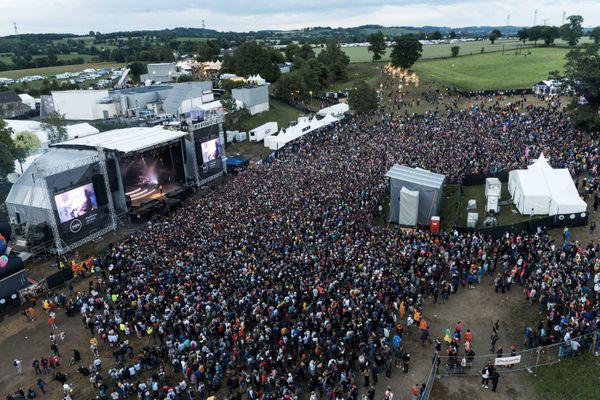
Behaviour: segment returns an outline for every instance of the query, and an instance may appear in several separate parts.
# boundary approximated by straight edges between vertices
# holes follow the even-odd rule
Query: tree
[[[378,102],[377,94],[376,90],[367,84],[366,82],[362,81],[357,84],[354,90],[350,91],[348,100],[350,108],[355,111],[359,113],[367,113],[377,108]]]
[[[300,50],[300,56],[305,60],[313,59],[316,58],[315,52],[314,51],[310,44],[305,43],[301,46]]]
[[[529,35],[529,29],[527,28],[521,28],[517,33],[517,38],[524,43],[528,39]]]
[[[422,52],[422,45],[414,35],[404,35],[396,38],[391,55],[391,61],[392,65],[406,69],[410,68],[421,56]]]
[[[537,25],[528,29],[528,37],[529,41],[534,41],[534,46],[536,46],[537,42],[537,40],[541,39],[542,26]]]
[[[457,36],[456,32],[454,31],[450,31],[449,38],[451,39],[455,39]]]
[[[237,110],[237,105],[230,92],[226,92],[219,99],[225,111],[229,113],[234,112]]]
[[[52,112],[42,119],[42,129],[46,132],[48,139],[49,143],[53,144],[62,142],[68,139],[68,136],[66,126],[65,116],[60,114],[57,112]]]
[[[20,150],[16,147],[12,137],[13,130],[7,126],[4,120],[0,119],[0,182],[6,182],[6,176],[14,171],[14,163],[17,158],[21,156]]]
[[[254,41],[250,41],[242,44],[236,48],[233,54],[225,56],[223,60],[223,70],[229,72],[242,76],[246,76],[259,74],[268,81],[274,82],[280,77],[280,72],[278,64],[284,61],[283,55],[277,50],[265,46]]]
[[[490,34],[489,36],[489,40],[490,40],[493,45],[497,39],[501,37],[502,37],[502,33],[498,29],[494,29]]]
[[[303,63],[301,68],[296,71],[302,78],[304,82],[305,90],[311,91],[315,94],[328,85],[329,71],[321,62],[316,59],[310,59]]]
[[[206,61],[214,61],[220,56],[221,52],[221,47],[216,40],[207,40],[209,41],[200,42],[197,49],[197,61],[203,62]]]
[[[569,22],[565,24],[560,27],[560,37],[568,43],[571,47],[575,46],[583,35],[583,31],[582,27],[583,17],[577,15],[573,15],[566,18]]]
[[[96,33],[92,30],[90,30],[88,34],[89,36],[94,37],[95,37]]]
[[[287,45],[284,51],[285,56],[286,60],[293,63],[296,58],[301,56],[301,49],[299,45],[293,43]]]
[[[590,31],[589,36],[592,41],[596,44],[600,43],[600,26],[598,26],[596,27]]]
[[[306,91],[306,89],[303,77],[296,71],[291,72],[291,73],[283,75],[279,80],[276,85],[275,91],[276,95],[288,100],[296,99],[299,97],[303,96]]]
[[[457,57],[459,53],[460,49],[460,46],[452,46],[451,49],[451,53],[452,57]]]
[[[130,70],[130,74],[134,81],[139,81],[140,77],[142,74],[146,74],[148,72],[146,64],[138,61],[131,63],[127,66]]]
[[[195,80],[193,76],[194,75],[188,74],[183,74],[185,75],[181,75],[177,78],[177,82],[180,83],[187,82],[191,82]]]
[[[15,135],[14,142],[15,146],[18,150],[18,154],[17,159],[21,167],[21,173],[23,173],[23,169],[22,164],[26,158],[37,150],[41,148],[41,141],[36,135],[31,132],[27,131],[20,131]]]
[[[442,34],[438,31],[436,31],[432,33],[430,37],[431,40],[441,40],[442,38]]]
[[[349,57],[342,51],[339,41],[336,39],[329,39],[326,44],[327,44],[326,48],[318,54],[317,59],[328,68],[331,81],[344,81],[347,77],[347,67],[350,61]]]
[[[544,40],[544,44],[548,46],[548,45],[552,44],[555,40],[556,39],[560,37],[560,31],[558,27],[554,26],[542,26],[541,30],[540,31],[540,38]]]
[[[579,48],[575,48],[569,51],[565,58],[564,77],[567,85],[581,95],[587,100],[587,104],[583,105],[571,105],[572,116],[576,124],[580,127],[592,131],[596,131],[600,130],[600,118],[597,111],[600,107],[600,44],[593,44],[584,44]]]
[[[373,53],[372,60],[374,62],[380,60],[385,53],[386,49],[385,37],[381,31],[369,35],[368,40],[369,44],[368,51]]]

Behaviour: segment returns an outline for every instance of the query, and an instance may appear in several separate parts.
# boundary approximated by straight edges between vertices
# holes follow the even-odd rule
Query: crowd
[[[429,338],[422,307],[427,297],[444,302],[467,284],[474,287],[485,273],[521,286],[530,300],[538,303],[544,319],[536,335],[547,342],[598,328],[598,296],[588,284],[598,277],[597,244],[584,245],[573,241],[555,242],[542,232],[535,235],[508,235],[498,241],[475,234],[411,232],[384,229],[371,224],[388,191],[384,174],[393,163],[413,165],[444,173],[454,182],[466,174],[487,173],[526,165],[525,148],[534,156],[543,151],[556,166],[567,166],[586,179],[586,186],[595,182],[598,146],[572,127],[559,105],[531,106],[520,100],[508,106],[484,99],[469,110],[448,109],[443,113],[397,118],[387,114],[375,125],[360,117],[332,131],[314,133],[287,146],[271,164],[255,166],[170,215],[159,217],[129,238],[112,246],[90,266],[96,275],[87,290],[60,301],[65,309],[78,310],[90,335],[91,365],[79,365],[78,373],[89,376],[100,398],[121,399],[133,394],[139,399],[206,399],[218,393],[225,399],[358,398],[362,385],[368,398],[374,398],[380,373],[389,377],[395,369],[409,372],[411,356],[402,341],[412,325],[419,326],[423,345]],[[105,368],[97,349],[107,346],[112,352],[114,367]],[[132,348],[133,336],[148,337],[147,346]],[[411,382],[415,400],[423,391]],[[393,397],[390,388],[379,396]],[[65,388],[65,398],[70,398],[70,388]]]

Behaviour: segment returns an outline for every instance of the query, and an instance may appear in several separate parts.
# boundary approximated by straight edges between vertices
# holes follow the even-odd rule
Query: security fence
[[[420,400],[428,400],[431,394],[431,393],[436,376],[437,371],[437,367],[439,364],[439,356],[436,355],[433,360],[431,369],[426,382],[426,386],[424,391],[421,396]]]
[[[505,372],[531,371],[539,366],[550,365],[560,362],[561,359],[569,357],[576,357],[578,354],[586,352],[597,352],[600,345],[598,338],[600,331],[589,333],[567,341],[529,349],[517,352],[515,356],[510,356],[510,349],[506,349],[502,357],[497,357],[496,354],[488,354],[467,358],[463,355],[457,356],[440,356],[436,374],[444,377],[453,376],[480,376],[484,367],[491,363],[497,368]],[[578,345],[573,345],[573,342],[578,342]]]

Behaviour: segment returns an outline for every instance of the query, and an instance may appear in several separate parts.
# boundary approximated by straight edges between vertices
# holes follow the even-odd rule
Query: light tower
[[[16,22],[13,22],[14,31],[16,36],[18,36],[19,32],[18,34],[18,30],[17,27]]]
[[[538,9],[535,9],[534,14],[533,26],[536,26],[537,17]]]

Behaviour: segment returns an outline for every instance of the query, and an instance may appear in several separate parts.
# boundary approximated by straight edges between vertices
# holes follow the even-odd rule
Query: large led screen
[[[207,141],[201,144],[203,162],[206,163],[217,159],[221,157],[222,153],[222,149],[221,144],[219,138],[218,138]]]
[[[55,203],[57,208],[59,219],[61,223],[67,222],[73,219],[81,217],[98,208],[95,192],[92,183],[89,183],[56,195],[55,196]]]

